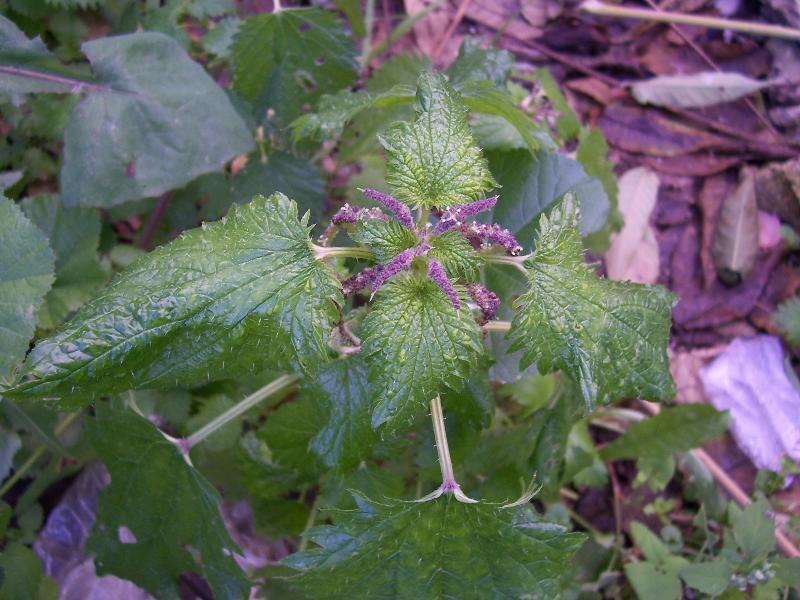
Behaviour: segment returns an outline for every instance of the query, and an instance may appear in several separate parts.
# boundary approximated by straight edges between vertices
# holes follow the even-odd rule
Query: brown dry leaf
[[[720,211],[711,251],[712,256],[719,278],[728,283],[737,283],[746,277],[753,267],[759,248],[759,234],[758,211],[756,202],[754,174],[746,168],[742,173],[740,181],[736,189],[725,201]]]
[[[651,156],[674,157],[713,148],[734,149],[735,144],[719,136],[693,128],[652,109],[646,109],[636,106],[621,104],[613,104],[608,107],[600,121],[600,126],[609,144],[627,151]]]
[[[624,217],[624,228],[612,237],[611,244],[605,255],[606,272],[610,279],[649,284],[656,283],[659,275],[659,249],[654,232],[650,224],[650,218],[657,201],[659,185],[659,178],[654,172],[644,167],[638,167],[625,172],[619,180],[618,206]]]
[[[551,20],[560,15],[563,9],[561,2],[550,0],[521,0],[521,13],[528,22],[535,27],[539,28],[545,26]]]
[[[607,104],[616,98],[626,96],[625,92],[621,90],[616,90],[600,80],[592,77],[586,77],[572,80],[565,83],[565,87],[583,94],[603,105]]]
[[[717,221],[724,199],[730,196],[735,186],[735,182],[731,177],[724,175],[720,175],[708,178],[704,182],[698,200],[701,211],[701,238],[700,259],[703,273],[704,289],[708,291],[717,280],[717,276],[711,253]]]
[[[664,174],[697,177],[705,177],[721,173],[743,161],[741,156],[719,156],[713,153],[701,153],[668,157],[641,157],[641,161],[654,170]]]
[[[492,2],[470,2],[465,13],[466,17],[476,22],[498,31],[502,31],[504,35],[510,36],[518,40],[523,41],[539,37],[543,32],[541,28],[530,26],[521,16],[521,6],[519,0],[496,0]]]
[[[414,25],[413,29],[415,41],[420,52],[427,56],[432,56],[438,44],[440,39],[453,17],[449,4],[445,3],[443,6],[429,14]],[[407,15],[414,15],[433,2],[433,0],[403,0]],[[457,53],[447,57],[447,47],[442,50],[441,58],[448,64],[455,58]]]
[[[796,159],[783,163],[773,163],[755,172],[755,191],[758,207],[764,211],[776,214],[780,219],[789,223],[796,228],[800,228],[800,159]]]
[[[702,382],[700,378],[700,370],[725,349],[725,344],[710,347],[670,352],[670,371],[676,384],[676,401],[684,403],[702,403],[706,401]]]

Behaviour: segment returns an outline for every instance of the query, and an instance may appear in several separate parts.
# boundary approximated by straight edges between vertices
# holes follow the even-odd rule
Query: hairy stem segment
[[[466,496],[461,490],[455,479],[452,461],[450,455],[441,400],[438,394],[431,402],[431,415],[434,432],[436,448],[439,460],[442,477],[442,483],[436,490],[416,501],[423,502],[433,500],[445,493],[452,493],[456,500],[466,503],[477,503],[477,501]]]
[[[372,251],[368,248],[356,246],[350,247],[328,247],[312,244],[312,249],[317,259],[321,260],[329,258],[340,257],[344,257],[370,259],[374,258]]]
[[[187,451],[225,425],[243,414],[263,400],[270,396],[286,389],[295,384],[300,378],[295,374],[284,374],[256,391],[214,419],[184,440]]]

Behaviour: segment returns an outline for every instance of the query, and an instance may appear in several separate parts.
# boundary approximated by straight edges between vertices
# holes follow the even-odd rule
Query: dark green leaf
[[[222,90],[197,63],[193,62],[177,43],[164,35],[148,32],[99,39],[83,44],[83,50],[91,62],[101,89],[93,89],[72,112],[64,134],[64,158],[61,174],[62,200],[66,206],[84,205],[109,207],[130,200],[156,195],[184,185],[202,174],[218,170],[234,156],[250,150],[254,144],[250,133]],[[156,61],[159,69],[151,68]]]
[[[610,206],[608,197],[600,181],[587,175],[580,163],[560,154],[542,151],[532,155],[523,149],[509,152],[488,152],[487,156],[492,172],[502,187],[498,191],[500,198],[489,219],[512,231],[526,250],[532,249],[537,221],[542,212],[569,193],[576,194],[580,205],[580,231],[583,236],[604,228]]]
[[[466,238],[456,231],[450,231],[442,234],[432,239],[429,255],[440,262],[450,276],[455,278],[462,277],[468,280],[475,280],[484,261],[482,256],[477,254]]]
[[[320,548],[292,555],[284,562],[301,572],[295,585],[316,599],[349,597],[392,599],[431,599],[456,598],[470,600],[482,598],[558,597],[562,578],[570,557],[583,543],[584,535],[566,532],[562,527],[536,520],[529,508],[504,509],[489,505],[466,505],[447,496],[425,503],[378,503],[357,495],[358,511],[335,513],[335,525],[319,527],[311,531],[309,536]]]
[[[402,122],[392,125],[381,139],[387,154],[387,182],[401,200],[412,206],[431,207],[447,207],[475,200],[495,184],[480,150],[472,138],[467,119],[467,110],[460,96],[447,82],[444,75],[424,72],[418,82],[416,104],[416,120],[413,125]]]
[[[36,314],[54,280],[54,257],[45,237],[40,230],[31,223],[14,203],[4,197],[0,196],[0,290],[0,330],[4,331],[0,339],[0,381],[6,378],[26,352],[36,324]]]
[[[459,388],[469,376],[483,350],[480,329],[463,301],[461,310],[457,311],[436,284],[428,278],[413,275],[395,278],[383,287],[372,309],[363,322],[363,352],[370,369],[370,379],[377,395],[372,420],[374,428],[386,422],[393,428],[412,419],[419,410],[446,387]]]
[[[718,596],[724,592],[730,584],[734,569],[728,562],[722,559],[718,559],[713,561],[693,563],[688,565],[681,569],[680,576],[688,586],[711,596]]]
[[[346,16],[354,34],[359,37],[364,37],[366,34],[366,28],[364,22],[364,18],[362,13],[360,0],[334,0],[336,7]]]
[[[269,416],[265,425],[258,433],[259,439],[265,441],[278,465],[292,469],[304,476],[311,478],[318,474],[318,464],[310,449],[311,441],[320,429],[321,417],[310,397],[307,396],[298,400],[281,405],[278,410]]]
[[[392,219],[385,221],[369,218],[359,218],[355,229],[349,236],[357,243],[366,245],[372,250],[376,260],[381,263],[385,263],[389,261],[401,252],[418,244],[419,242],[415,234],[401,225],[396,220]]]
[[[31,549],[19,543],[13,543],[6,546],[0,554],[0,597],[4,600],[55,600],[58,596],[58,588],[54,580],[44,574],[39,556]]]
[[[727,413],[718,412],[714,407],[706,404],[684,404],[664,409],[657,415],[632,424],[625,433],[600,451],[605,460],[614,460],[624,458],[659,458],[671,456],[674,452],[686,452],[722,435],[727,429],[729,418]]]
[[[513,341],[511,350],[524,350],[521,366],[535,362],[541,374],[561,369],[579,385],[587,407],[626,397],[637,397],[656,400],[674,396],[675,386],[669,371],[667,347],[674,296],[664,288],[600,279],[584,261],[582,244],[578,228],[579,213],[574,195],[570,194],[551,213],[540,217],[536,250],[524,263],[531,288],[515,304],[516,313],[509,336]]]
[[[471,80],[488,80],[499,86],[503,85],[507,79],[514,62],[514,58],[512,54],[505,50],[494,48],[481,49],[482,40],[477,37],[466,36],[463,40],[456,59],[446,72],[450,82],[455,88]]]
[[[741,510],[732,503],[729,510],[729,517],[732,527],[733,537],[738,547],[744,555],[745,560],[752,561],[758,559],[763,560],[769,552],[773,551],[776,543],[775,528],[775,522],[767,515],[771,508],[766,499],[761,497]]]
[[[775,325],[782,333],[787,341],[794,346],[800,346],[800,297],[795,297],[786,301],[779,305],[774,316]]]
[[[229,58],[232,51],[233,44],[235,37],[238,33],[243,21],[236,17],[228,17],[214,24],[202,38],[204,48],[211,53],[221,58]]]
[[[104,394],[136,388],[195,386],[205,382],[275,365],[312,367],[327,356],[326,338],[338,316],[336,303],[341,301],[338,282],[331,271],[311,252],[307,222],[297,218],[297,205],[280,193],[267,198],[258,196],[249,204],[236,207],[226,219],[186,232],[178,239],[147,254],[121,273],[100,296],[83,307],[72,321],[51,338],[38,342],[26,364],[29,380],[15,388],[17,396],[79,396],[82,402],[89,402],[93,393]]]
[[[354,44],[337,20],[333,12],[314,7],[298,9],[286,9],[249,18],[241,28],[234,42],[232,58],[234,87],[247,98],[254,101],[262,108],[275,110],[278,125],[286,125],[304,112],[304,105],[314,105],[323,92],[331,93],[351,85],[356,79]]]
[[[211,485],[194,469],[187,465],[177,447],[165,439],[151,422],[125,410],[98,405],[96,418],[90,421],[89,434],[92,443],[110,472],[111,484],[100,495],[96,524],[86,546],[94,556],[99,573],[111,573],[134,582],[158,598],[178,597],[178,576],[188,572],[199,572],[206,578],[217,598],[241,599],[248,596],[250,584],[231,555],[238,550],[225,529],[219,510],[220,497]],[[193,552],[199,553],[201,564],[194,561]]]
[[[35,225],[45,233],[55,254],[55,282],[38,314],[38,326],[44,329],[53,329],[84,303],[93,297],[97,290],[106,283],[110,275],[108,267],[100,263],[97,252],[101,226],[96,210],[78,207],[72,208],[62,207],[57,196],[39,196],[25,199],[22,203],[22,209]]]

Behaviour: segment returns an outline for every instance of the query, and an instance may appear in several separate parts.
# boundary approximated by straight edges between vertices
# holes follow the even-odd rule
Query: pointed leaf
[[[429,502],[419,503],[395,502],[380,504],[356,494],[357,511],[335,513],[335,525],[319,527],[311,531],[309,537],[322,547],[289,556],[284,563],[301,572],[294,584],[310,596],[320,600],[347,597],[392,599],[499,598],[541,597],[554,598],[560,595],[562,577],[569,565],[570,556],[583,544],[584,536],[578,533],[567,533],[561,526],[537,521],[528,507],[505,509],[490,505],[471,505],[458,502],[448,495]]]
[[[331,93],[351,85],[356,80],[355,47],[352,39],[337,20],[334,12],[315,7],[298,9],[285,9],[249,18],[242,26],[234,42],[232,58],[234,87],[248,99],[256,101],[263,110],[274,109],[278,124],[286,125],[304,112],[304,105],[314,105],[323,92]]]
[[[458,388],[469,376],[483,350],[480,329],[463,301],[461,310],[456,310],[448,298],[431,279],[416,276],[394,278],[383,289],[363,323],[363,341],[362,350],[370,370],[370,380],[377,395],[371,424],[376,427],[388,421],[391,429],[411,420],[419,410],[446,387]]]
[[[447,207],[468,202],[475,199],[494,185],[488,166],[472,137],[467,119],[468,111],[458,93],[447,82],[444,75],[424,71],[418,82],[416,101],[416,121],[411,125],[403,122],[392,125],[381,139],[387,154],[387,181],[400,199],[411,206],[434,207]]]
[[[677,108],[700,108],[734,100],[752,93],[770,85],[769,81],[759,81],[737,73],[727,73],[710,71],[685,75],[661,76],[635,83],[631,86],[633,95],[640,103]]]
[[[754,175],[752,171],[745,171],[738,186],[731,196],[725,200],[720,211],[711,250],[714,264],[721,279],[729,283],[736,283],[748,275],[754,264],[759,251],[759,227]]]
[[[335,302],[340,301],[338,283],[331,271],[313,256],[305,220],[298,221],[296,204],[279,193],[267,198],[258,196],[249,204],[234,208],[226,219],[187,232],[177,240],[146,255],[122,272],[100,296],[83,307],[73,320],[52,337],[39,342],[26,362],[28,380],[13,391],[16,396],[68,396],[77,392],[85,403],[96,393],[110,393],[138,388],[195,386],[206,381],[273,365],[310,367],[327,355],[326,337],[338,316]]]
[[[111,474],[111,484],[100,495],[96,524],[87,542],[87,550],[94,555],[99,574],[111,573],[134,582],[158,598],[178,597],[178,576],[188,572],[199,572],[206,578],[216,598],[237,599],[247,597],[250,585],[231,554],[239,551],[228,534],[219,511],[220,496],[202,475],[186,463],[175,445],[165,439],[153,424],[131,412],[98,404],[96,417],[89,422],[89,438]],[[200,563],[194,561],[193,552],[199,553]]]
[[[560,369],[578,383],[588,408],[627,396],[656,400],[674,396],[675,388],[668,366],[667,347],[674,296],[664,288],[599,279],[584,261],[578,223],[579,213],[574,196],[570,194],[551,213],[540,218],[535,252],[524,262],[531,289],[515,302],[516,314],[509,334],[513,341],[511,350],[523,349],[522,366],[536,362],[540,373]]]
[[[5,379],[17,363],[25,354],[36,324],[36,314],[54,279],[54,256],[43,233],[31,223],[13,202],[0,195],[0,293],[0,330],[4,331],[0,337],[0,380]]]
[[[468,241],[457,231],[449,231],[435,237],[430,241],[432,248],[428,254],[434,259],[440,262],[450,277],[456,278],[461,277],[471,280],[475,280],[484,261],[482,256],[478,254]]]

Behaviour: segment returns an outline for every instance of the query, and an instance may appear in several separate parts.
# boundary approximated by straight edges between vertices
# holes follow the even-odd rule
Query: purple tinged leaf
[[[461,306],[459,298],[453,285],[448,278],[446,273],[442,265],[438,261],[431,259],[428,266],[428,277],[433,280],[449,299],[456,310],[460,310]]]
[[[458,226],[467,218],[489,210],[495,206],[499,196],[493,196],[481,200],[447,209],[442,215],[442,217],[434,229],[434,234],[440,234],[450,230]]]
[[[408,206],[389,195],[370,188],[360,189],[367,197],[391,211],[402,225],[409,230],[416,231],[411,211]]]
[[[478,306],[482,313],[481,325],[485,324],[496,316],[500,303],[499,297],[493,292],[479,284],[475,283],[467,283],[466,288],[468,293]]]

